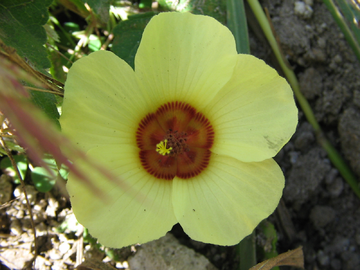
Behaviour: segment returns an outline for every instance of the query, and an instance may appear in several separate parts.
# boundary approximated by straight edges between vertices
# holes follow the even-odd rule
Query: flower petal
[[[168,102],[175,101],[180,101],[188,103],[199,110],[206,105],[230,78],[237,60],[237,55],[234,37],[228,29],[211,17],[194,15],[189,13],[182,13],[166,12],[153,17],[145,29],[135,59],[135,71],[145,86],[143,91],[145,95],[155,103],[158,107]]]
[[[243,163],[233,158],[216,155],[212,155],[210,161],[209,166],[199,175],[193,178],[184,180],[175,177],[173,184],[173,204],[176,217],[186,233],[193,239],[198,241],[220,245],[232,245],[236,244],[246,236],[251,233],[258,223],[272,213],[276,207],[280,199],[284,185],[284,177],[281,170],[274,160],[271,159],[256,163]]]
[[[250,55],[240,55],[238,57],[238,63],[231,79],[219,93],[215,97],[203,112],[208,118],[214,128],[215,135],[214,140],[214,144],[211,151],[218,154],[230,156],[246,162],[259,161],[273,157],[284,145],[290,138],[294,132],[298,121],[297,112],[292,90],[286,80],[279,76],[275,70],[268,66],[262,61]]]
[[[149,107],[139,91],[139,86],[134,72],[128,64],[112,53],[105,51],[98,51],[75,62],[69,72],[65,85],[65,95],[63,104],[62,113],[60,120],[63,132],[67,135],[85,151],[96,145],[105,144],[131,143],[135,142],[135,135],[137,126],[140,121],[149,111]]]
[[[137,243],[142,243],[156,239],[164,235],[177,222],[174,215],[171,198],[172,182],[165,180],[160,180],[147,173],[142,167],[139,160],[137,147],[123,145],[117,149],[114,149],[110,146],[93,148],[88,153],[89,156],[103,162],[108,168],[112,168],[111,172],[120,177],[123,183],[110,182],[103,179],[93,168],[85,167],[89,174],[92,175],[93,181],[103,196],[98,196],[91,191],[83,182],[79,181],[71,174],[67,186],[70,196],[73,210],[78,221],[90,230],[91,235],[98,239],[100,243],[106,246],[119,248],[125,246]]]

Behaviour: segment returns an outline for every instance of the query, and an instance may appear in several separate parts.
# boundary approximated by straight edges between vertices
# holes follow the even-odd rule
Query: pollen
[[[157,152],[162,155],[164,156],[170,154],[172,149],[172,147],[167,148],[167,139],[164,139],[166,140],[162,141],[156,145],[156,152]]]

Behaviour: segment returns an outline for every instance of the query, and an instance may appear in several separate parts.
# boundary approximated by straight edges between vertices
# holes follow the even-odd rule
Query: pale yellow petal
[[[149,110],[147,103],[140,92],[138,83],[134,72],[127,63],[112,53],[105,51],[98,51],[75,62],[69,72],[67,80],[65,84],[65,94],[60,121],[63,133],[67,135],[84,150],[87,150],[94,146],[105,144],[133,143],[135,140],[135,135],[136,129],[140,121]]]
[[[215,137],[214,144],[211,151],[222,155],[227,155],[243,161],[260,161],[274,156],[284,145],[288,141],[295,131],[298,122],[297,109],[294,100],[293,93],[289,85],[284,78],[280,77],[277,72],[262,61],[250,55],[238,55],[238,63],[231,79],[225,86],[215,97],[203,112],[208,118],[213,126],[215,133]]]
[[[208,103],[230,78],[236,63],[237,55],[234,38],[230,31],[224,26],[211,17],[194,15],[189,13],[182,13],[168,12],[154,16],[145,29],[135,60],[135,71],[144,85],[144,94],[158,106],[171,101],[180,101],[188,103],[199,110]]]
[[[81,224],[89,229],[90,234],[94,237],[102,244],[108,247],[114,247],[118,248],[129,245],[139,243],[144,243],[156,239],[165,235],[172,227],[177,222],[175,218],[171,199],[172,187],[172,181],[160,180],[153,177],[143,169],[139,161],[137,148],[129,145],[122,145],[114,149],[110,146],[94,148],[88,152],[88,156],[95,158],[108,167],[110,172],[114,174],[120,178],[121,182],[110,182],[106,180],[91,168],[85,167],[84,168],[92,178],[95,185],[104,197],[96,196],[88,187],[88,186],[71,175],[68,181],[67,187],[70,195],[72,207],[76,217]]]
[[[195,177],[187,180],[175,178],[173,189],[173,202],[175,214],[178,221],[185,231],[192,239],[203,242],[220,245],[233,245],[237,243],[252,232],[259,222],[270,215],[275,209],[280,199],[284,185],[284,177],[281,170],[277,164],[271,159],[256,163],[244,163],[232,158],[216,155],[212,155],[209,166],[202,173]]]

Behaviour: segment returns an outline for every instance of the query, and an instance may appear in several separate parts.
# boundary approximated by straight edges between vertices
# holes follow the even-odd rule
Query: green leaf
[[[7,173],[8,174],[13,177],[15,185],[16,184],[20,184],[20,180],[18,176],[17,175],[16,171],[13,167],[9,158],[10,157],[6,157],[2,159],[0,163],[0,168],[6,171]],[[22,179],[25,179],[26,172],[28,167],[28,163],[27,158],[23,155],[15,155],[13,157],[16,163],[20,173]]]
[[[92,9],[96,15],[98,15],[101,21],[105,23],[107,23],[109,19],[109,13],[110,5],[112,2],[112,0],[82,0],[83,3],[87,3]]]
[[[129,17],[129,20],[123,21],[116,26],[113,31],[114,35],[114,39],[113,43],[112,50],[115,54],[127,62],[130,66],[134,68],[134,61],[135,55],[139,46],[143,31],[145,27],[150,20],[155,14],[154,12],[148,12],[137,16]]]
[[[31,97],[34,104],[38,107],[51,119],[52,119],[59,128],[60,129],[59,117],[59,113],[57,110],[56,103],[57,101],[54,95],[50,93],[47,93],[35,91],[31,91]]]
[[[158,0],[158,3],[163,7],[169,10],[174,10],[184,12],[190,12],[194,14],[198,14],[207,15],[215,18],[220,22],[224,24],[226,23],[226,0],[209,0],[205,1],[201,0],[181,0],[177,1],[173,0]]]
[[[41,167],[37,167],[33,169],[31,173],[31,177],[35,187],[39,192],[46,192],[50,191],[55,184],[56,183],[56,179],[53,178],[45,168]],[[54,171],[55,176],[57,172],[58,171]]]
[[[243,0],[227,0],[227,25],[229,29],[230,29],[234,36],[236,41],[236,45],[238,53],[246,54],[250,54],[249,40],[248,35],[248,30],[247,25],[246,14]]]
[[[18,152],[18,154],[26,153],[25,152],[25,151],[22,147],[15,143],[11,141],[5,141],[6,143],[6,145],[9,150]],[[2,148],[0,148],[0,156],[3,155],[7,155],[7,152]]]
[[[50,67],[50,62],[47,56],[47,52],[43,45],[45,44],[47,39],[45,30],[43,26],[48,20],[49,16],[47,8],[52,2],[52,0],[35,0],[31,1],[27,0],[2,0],[0,4],[0,37],[6,45],[15,48],[20,56],[27,59],[37,70],[44,72],[45,69]]]

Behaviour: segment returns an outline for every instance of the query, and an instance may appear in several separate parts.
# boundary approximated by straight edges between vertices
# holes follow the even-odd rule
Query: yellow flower
[[[272,158],[291,137],[297,124],[297,111],[291,90],[287,82],[261,60],[249,55],[237,54],[234,38],[229,30],[211,17],[181,13],[162,13],[151,20],[145,29],[135,60],[135,70],[111,52],[99,51],[77,61],[70,70],[65,86],[65,95],[61,120],[62,130],[90,156],[108,168],[113,173],[121,178],[126,187],[104,179],[92,168],[82,165],[81,159],[73,161],[88,171],[98,189],[106,194],[106,198],[97,196],[81,181],[71,174],[67,184],[73,209],[77,218],[101,244],[111,247],[120,247],[137,243],[143,243],[163,236],[177,222],[193,240],[220,245],[233,245],[252,232],[259,222],[274,211],[282,194],[284,179],[281,169]]]

